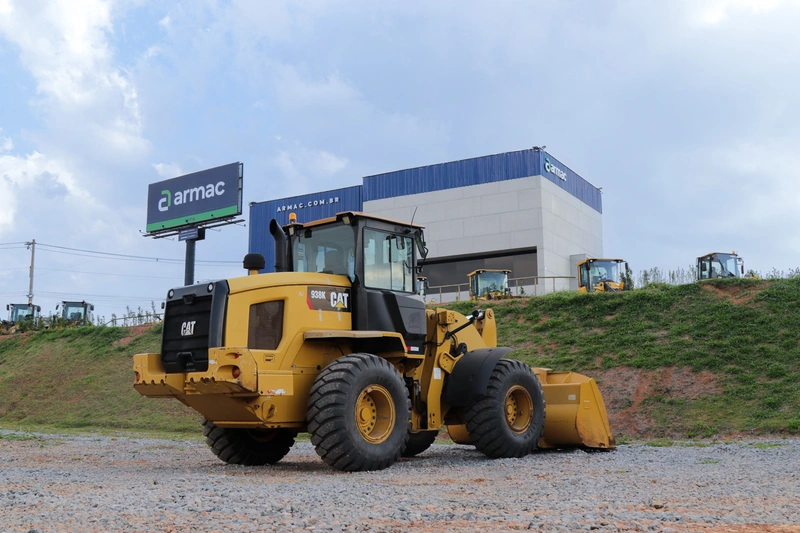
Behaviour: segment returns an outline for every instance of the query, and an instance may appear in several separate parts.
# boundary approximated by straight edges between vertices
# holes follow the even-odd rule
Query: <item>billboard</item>
[[[146,229],[148,233],[157,232],[234,217],[242,214],[242,187],[243,165],[237,162],[189,174],[149,185],[147,205],[147,222]]]

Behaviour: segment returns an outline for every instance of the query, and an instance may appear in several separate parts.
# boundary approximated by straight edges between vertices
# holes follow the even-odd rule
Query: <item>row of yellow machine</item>
[[[623,259],[601,258],[587,258],[577,263],[578,281],[578,293],[595,292],[615,292],[633,289],[633,276],[627,262]],[[509,282],[510,269],[479,269],[468,274],[470,299],[474,301],[512,298],[512,288]],[[696,279],[737,278],[745,277],[743,259],[734,252],[729,253],[715,252],[696,258]],[[427,277],[419,276],[418,280],[421,293],[424,297],[429,290]]]
[[[56,305],[55,311],[49,315],[43,316],[41,312],[41,306],[33,304],[32,302],[16,304],[7,304],[8,319],[0,321],[0,333],[11,333],[20,328],[28,327],[61,327],[87,325],[92,323],[94,306],[86,301],[63,301]]]
[[[497,325],[493,309],[479,307],[466,315],[443,308],[427,308],[417,289],[418,265],[428,253],[422,226],[355,212],[342,212],[331,218],[301,223],[292,213],[288,224],[270,223],[276,258],[273,273],[258,274],[265,266],[263,255],[247,254],[243,264],[249,275],[170,289],[167,295],[160,352],[133,355],[134,389],[146,397],[177,400],[201,414],[203,433],[212,453],[228,464],[259,465],[276,463],[288,454],[299,433],[306,432],[321,459],[336,470],[357,471],[384,469],[401,459],[421,455],[444,431],[457,444],[471,445],[490,458],[524,457],[538,449],[577,447],[612,451],[616,446],[600,391],[591,376],[532,367],[516,359],[510,347],[497,347]]]

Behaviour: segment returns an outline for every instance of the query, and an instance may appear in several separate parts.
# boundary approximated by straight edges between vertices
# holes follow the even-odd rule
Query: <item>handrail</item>
[[[556,280],[561,279],[577,279],[573,276],[527,276],[529,277],[509,278],[509,286],[513,281],[514,285],[515,296],[520,296],[524,294],[524,286],[519,285],[521,280],[533,280],[532,284],[534,291],[533,296],[538,296],[538,289],[539,281],[553,279],[553,288],[552,292],[556,292]],[[443,303],[443,294],[454,291],[446,291],[443,289],[455,288],[456,297],[456,301],[461,301],[461,296],[462,286],[468,286],[468,283],[461,283],[459,284],[452,284],[437,286],[430,286],[426,292],[426,296],[430,296],[432,290],[438,289],[439,303]],[[543,294],[547,294],[546,287]],[[519,291],[522,287],[523,292]]]

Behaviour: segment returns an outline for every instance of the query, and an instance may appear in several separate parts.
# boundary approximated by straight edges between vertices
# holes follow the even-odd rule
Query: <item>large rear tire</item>
[[[465,413],[464,419],[471,441],[479,451],[492,458],[503,458],[522,457],[534,451],[543,432],[545,413],[545,403],[541,385],[530,367],[518,361],[501,359],[497,363],[490,378],[486,393],[477,400]]]
[[[225,463],[249,466],[257,466],[276,463],[286,456],[293,445],[296,432],[286,429],[257,429],[223,428],[216,426],[213,422],[203,419],[203,434],[206,438],[206,442],[216,456]]]
[[[338,359],[322,370],[315,380],[309,395],[307,419],[311,441],[322,460],[334,468],[345,471],[381,470],[388,467],[398,460],[406,446],[411,425],[411,404],[408,391],[400,373],[385,359],[370,354],[356,353]]]
[[[429,431],[422,431],[409,434],[409,439],[403,452],[401,457],[413,457],[427,450],[434,442],[438,434],[438,430],[431,430]]]

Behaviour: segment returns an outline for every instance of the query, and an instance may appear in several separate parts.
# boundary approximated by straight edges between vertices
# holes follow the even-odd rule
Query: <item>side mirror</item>
[[[165,303],[163,300],[161,303],[161,308],[162,310],[165,309]]]
[[[89,306],[91,311],[94,311],[94,305],[91,305]]]
[[[55,308],[57,310],[59,309],[60,305],[61,304],[57,304]]]

